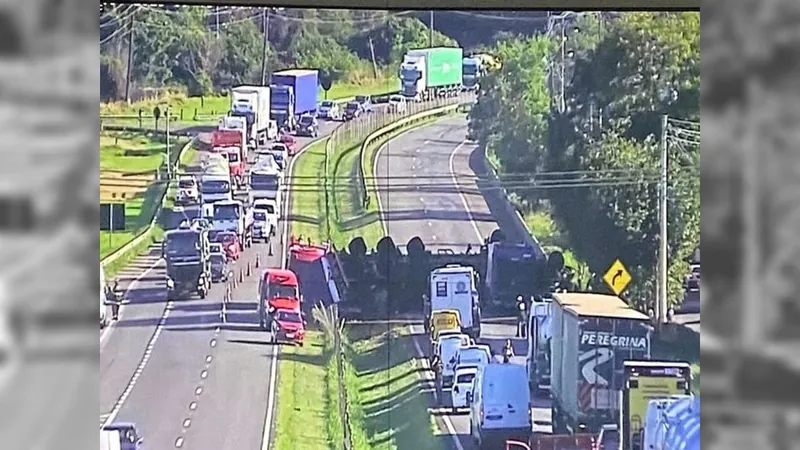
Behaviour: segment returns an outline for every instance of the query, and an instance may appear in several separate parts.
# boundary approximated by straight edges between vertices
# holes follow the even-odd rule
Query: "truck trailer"
[[[229,115],[235,117],[242,117],[246,120],[247,128],[248,143],[252,149],[261,144],[267,143],[270,124],[270,114],[271,92],[269,87],[261,86],[252,86],[244,85],[233,88],[231,92],[231,108]]]
[[[423,101],[439,96],[451,96],[456,95],[460,92],[462,84],[462,71],[463,49],[455,47],[436,47],[411,50],[406,53],[400,66],[399,73],[401,88],[400,92],[405,97]]]
[[[593,293],[554,293],[552,302],[551,385],[553,433],[557,435],[584,432],[599,433],[604,424],[618,424],[624,379],[625,361],[638,361],[650,359],[650,337],[652,329],[648,316],[630,307],[617,296]]]
[[[271,80],[272,97],[271,110],[271,116],[277,122],[278,127],[291,131],[295,130],[300,116],[304,114],[315,114],[317,107],[317,100],[319,88],[319,71],[314,69],[290,69],[273,73]]]
[[[536,245],[501,241],[487,243],[486,262],[485,299],[497,310],[514,310],[517,296],[523,296],[527,301],[532,296],[542,294],[546,290],[549,280],[545,280],[547,261],[547,256],[542,248]]]

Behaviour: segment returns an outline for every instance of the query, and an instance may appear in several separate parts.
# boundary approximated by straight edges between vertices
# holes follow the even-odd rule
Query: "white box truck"
[[[270,130],[270,111],[271,93],[269,87],[261,86],[239,86],[232,89],[231,96],[231,109],[229,115],[235,117],[241,117],[245,118],[248,129],[248,143],[254,148],[258,145],[265,145],[269,138]]]
[[[461,318],[461,327],[464,332],[474,339],[478,339],[480,335],[480,308],[478,288],[478,274],[474,267],[453,264],[440,268],[434,269],[429,276],[430,315],[439,310],[458,310]]]

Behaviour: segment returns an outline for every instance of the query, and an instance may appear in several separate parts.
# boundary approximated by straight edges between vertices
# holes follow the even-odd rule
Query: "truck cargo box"
[[[629,360],[644,360],[650,358],[650,328],[648,316],[630,307],[617,296],[589,293],[559,293],[553,295],[552,311],[553,315],[551,354],[551,393],[553,398],[554,432],[575,431],[577,426],[582,424],[595,433],[603,423],[615,423],[620,403],[619,397],[624,377],[624,361]]]
[[[307,113],[316,112],[319,89],[319,71],[308,69],[291,69],[273,73],[271,83],[277,86],[289,86],[293,87],[294,93],[294,114],[298,116]]]
[[[424,56],[427,69],[427,87],[432,88],[455,85],[460,85],[462,81],[463,65],[462,67],[463,55],[463,49],[456,47],[436,47],[430,48],[410,50],[407,54],[409,56]]]

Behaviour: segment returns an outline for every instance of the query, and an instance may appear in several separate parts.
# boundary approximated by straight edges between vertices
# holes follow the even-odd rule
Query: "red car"
[[[286,145],[288,152],[289,156],[294,156],[297,144],[297,140],[291,135],[285,132],[280,138],[280,142]]]
[[[272,323],[270,331],[270,338],[272,343],[289,343],[303,346],[304,342],[305,328],[306,321],[299,309],[277,308],[272,313]]]
[[[240,258],[242,250],[241,244],[236,233],[228,231],[216,234],[214,241],[221,243],[229,260],[237,260]]]

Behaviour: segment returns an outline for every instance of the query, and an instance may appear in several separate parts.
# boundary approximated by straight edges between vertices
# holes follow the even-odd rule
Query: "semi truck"
[[[210,254],[208,236],[207,231],[192,229],[175,229],[165,233],[164,240],[162,244],[162,257],[166,262],[167,297],[169,301],[184,298],[195,291],[201,298],[205,298],[210,289]]]
[[[517,296],[523,296],[527,301],[532,296],[543,292],[546,283],[544,279],[547,262],[547,257],[542,248],[536,245],[503,241],[497,241],[486,244],[487,252],[485,293],[486,301],[499,310],[506,310],[514,308]]]
[[[455,47],[436,47],[410,50],[406,53],[400,66],[399,75],[401,87],[400,91],[403,96],[420,101],[428,100],[437,96],[452,96],[460,92],[462,84],[462,71],[463,49]]]
[[[317,107],[317,100],[319,88],[319,71],[314,69],[290,69],[273,73],[271,79],[272,100],[271,107],[271,116],[277,123],[278,127],[291,131],[295,131],[300,116],[307,114],[315,114]]]
[[[271,92],[269,87],[261,86],[252,86],[244,85],[233,88],[231,92],[231,109],[228,116],[244,117],[247,127],[248,145],[254,148],[258,145],[262,145],[267,142],[270,123],[270,114]]]
[[[456,264],[452,264],[441,268],[434,269],[429,275],[429,285],[430,311],[426,313],[426,322],[428,322],[433,312],[444,310],[458,310],[460,317],[462,330],[474,339],[479,339],[481,328],[481,317],[478,288],[479,282],[478,273],[473,267]]]
[[[218,129],[212,133],[211,143],[212,147],[212,152],[224,155],[228,161],[231,176],[236,185],[241,187],[246,173],[247,147],[245,141],[245,135],[242,129]]]
[[[462,80],[463,90],[468,91],[477,90],[479,87],[479,79],[482,74],[482,63],[481,59],[474,57],[464,57],[462,64]]]
[[[650,338],[652,330],[648,316],[629,306],[617,296],[594,293],[554,293],[551,306],[553,315],[551,353],[551,385],[553,434],[558,435],[567,435],[586,432],[599,433],[604,424],[618,424],[620,411],[625,361],[638,361],[650,359]]]
[[[201,177],[201,198],[203,203],[212,203],[218,201],[233,199],[233,192],[231,182],[230,166],[226,157],[220,154],[211,153],[203,162],[203,173]]]

